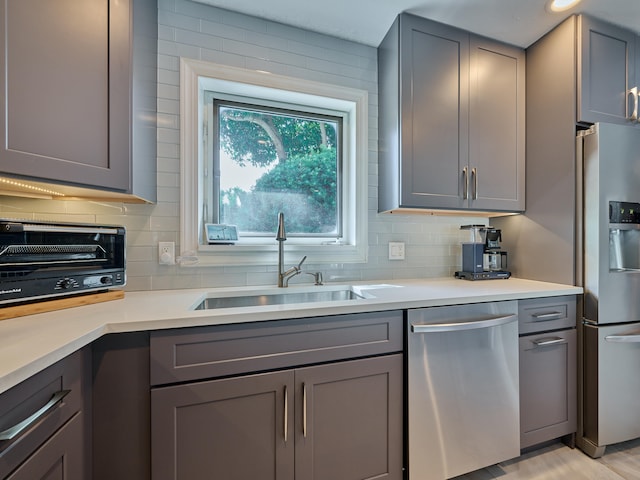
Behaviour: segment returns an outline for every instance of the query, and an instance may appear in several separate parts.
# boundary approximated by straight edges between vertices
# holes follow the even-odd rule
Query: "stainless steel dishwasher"
[[[408,351],[408,460],[409,480],[443,480],[519,456],[519,401],[517,300],[466,305],[426,308],[409,310],[407,317]]]

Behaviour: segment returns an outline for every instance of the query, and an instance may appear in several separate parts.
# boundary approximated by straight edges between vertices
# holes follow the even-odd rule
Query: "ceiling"
[[[283,23],[377,47],[398,13],[405,11],[522,47],[527,47],[572,13],[587,13],[640,33],[640,0],[585,0],[572,10],[560,13],[548,13],[545,8],[546,0],[301,0],[195,0],[203,3]]]

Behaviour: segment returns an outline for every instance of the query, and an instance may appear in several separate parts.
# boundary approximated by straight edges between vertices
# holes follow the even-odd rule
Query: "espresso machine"
[[[470,280],[503,279],[507,279],[512,275],[507,269],[507,252],[501,249],[501,230],[490,226],[480,225],[464,225],[459,228],[470,231],[470,235],[469,242],[462,242],[462,270],[455,272],[455,277]]]

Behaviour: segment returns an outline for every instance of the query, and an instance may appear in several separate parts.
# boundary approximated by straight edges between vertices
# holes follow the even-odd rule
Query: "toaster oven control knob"
[[[112,282],[112,277],[110,276],[104,276],[100,278],[100,283],[104,285],[110,285]]]

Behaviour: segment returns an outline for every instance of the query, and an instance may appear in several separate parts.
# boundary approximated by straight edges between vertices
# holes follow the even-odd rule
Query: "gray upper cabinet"
[[[582,15],[578,17],[578,88],[577,121],[588,123],[605,122],[609,123],[628,124],[635,106],[637,110],[637,93],[630,92],[636,85],[636,35],[632,32],[608,23]]]
[[[0,87],[5,94],[0,99],[0,117],[2,174],[19,178],[106,190],[152,202],[156,200],[156,140],[157,6],[154,0],[25,0],[17,1],[3,0],[0,15],[0,61],[3,66]]]
[[[473,35],[461,30],[408,14],[402,14],[397,18],[378,49],[379,79],[379,211],[422,208],[429,209],[520,211],[524,210],[524,119],[525,58],[523,50]]]

